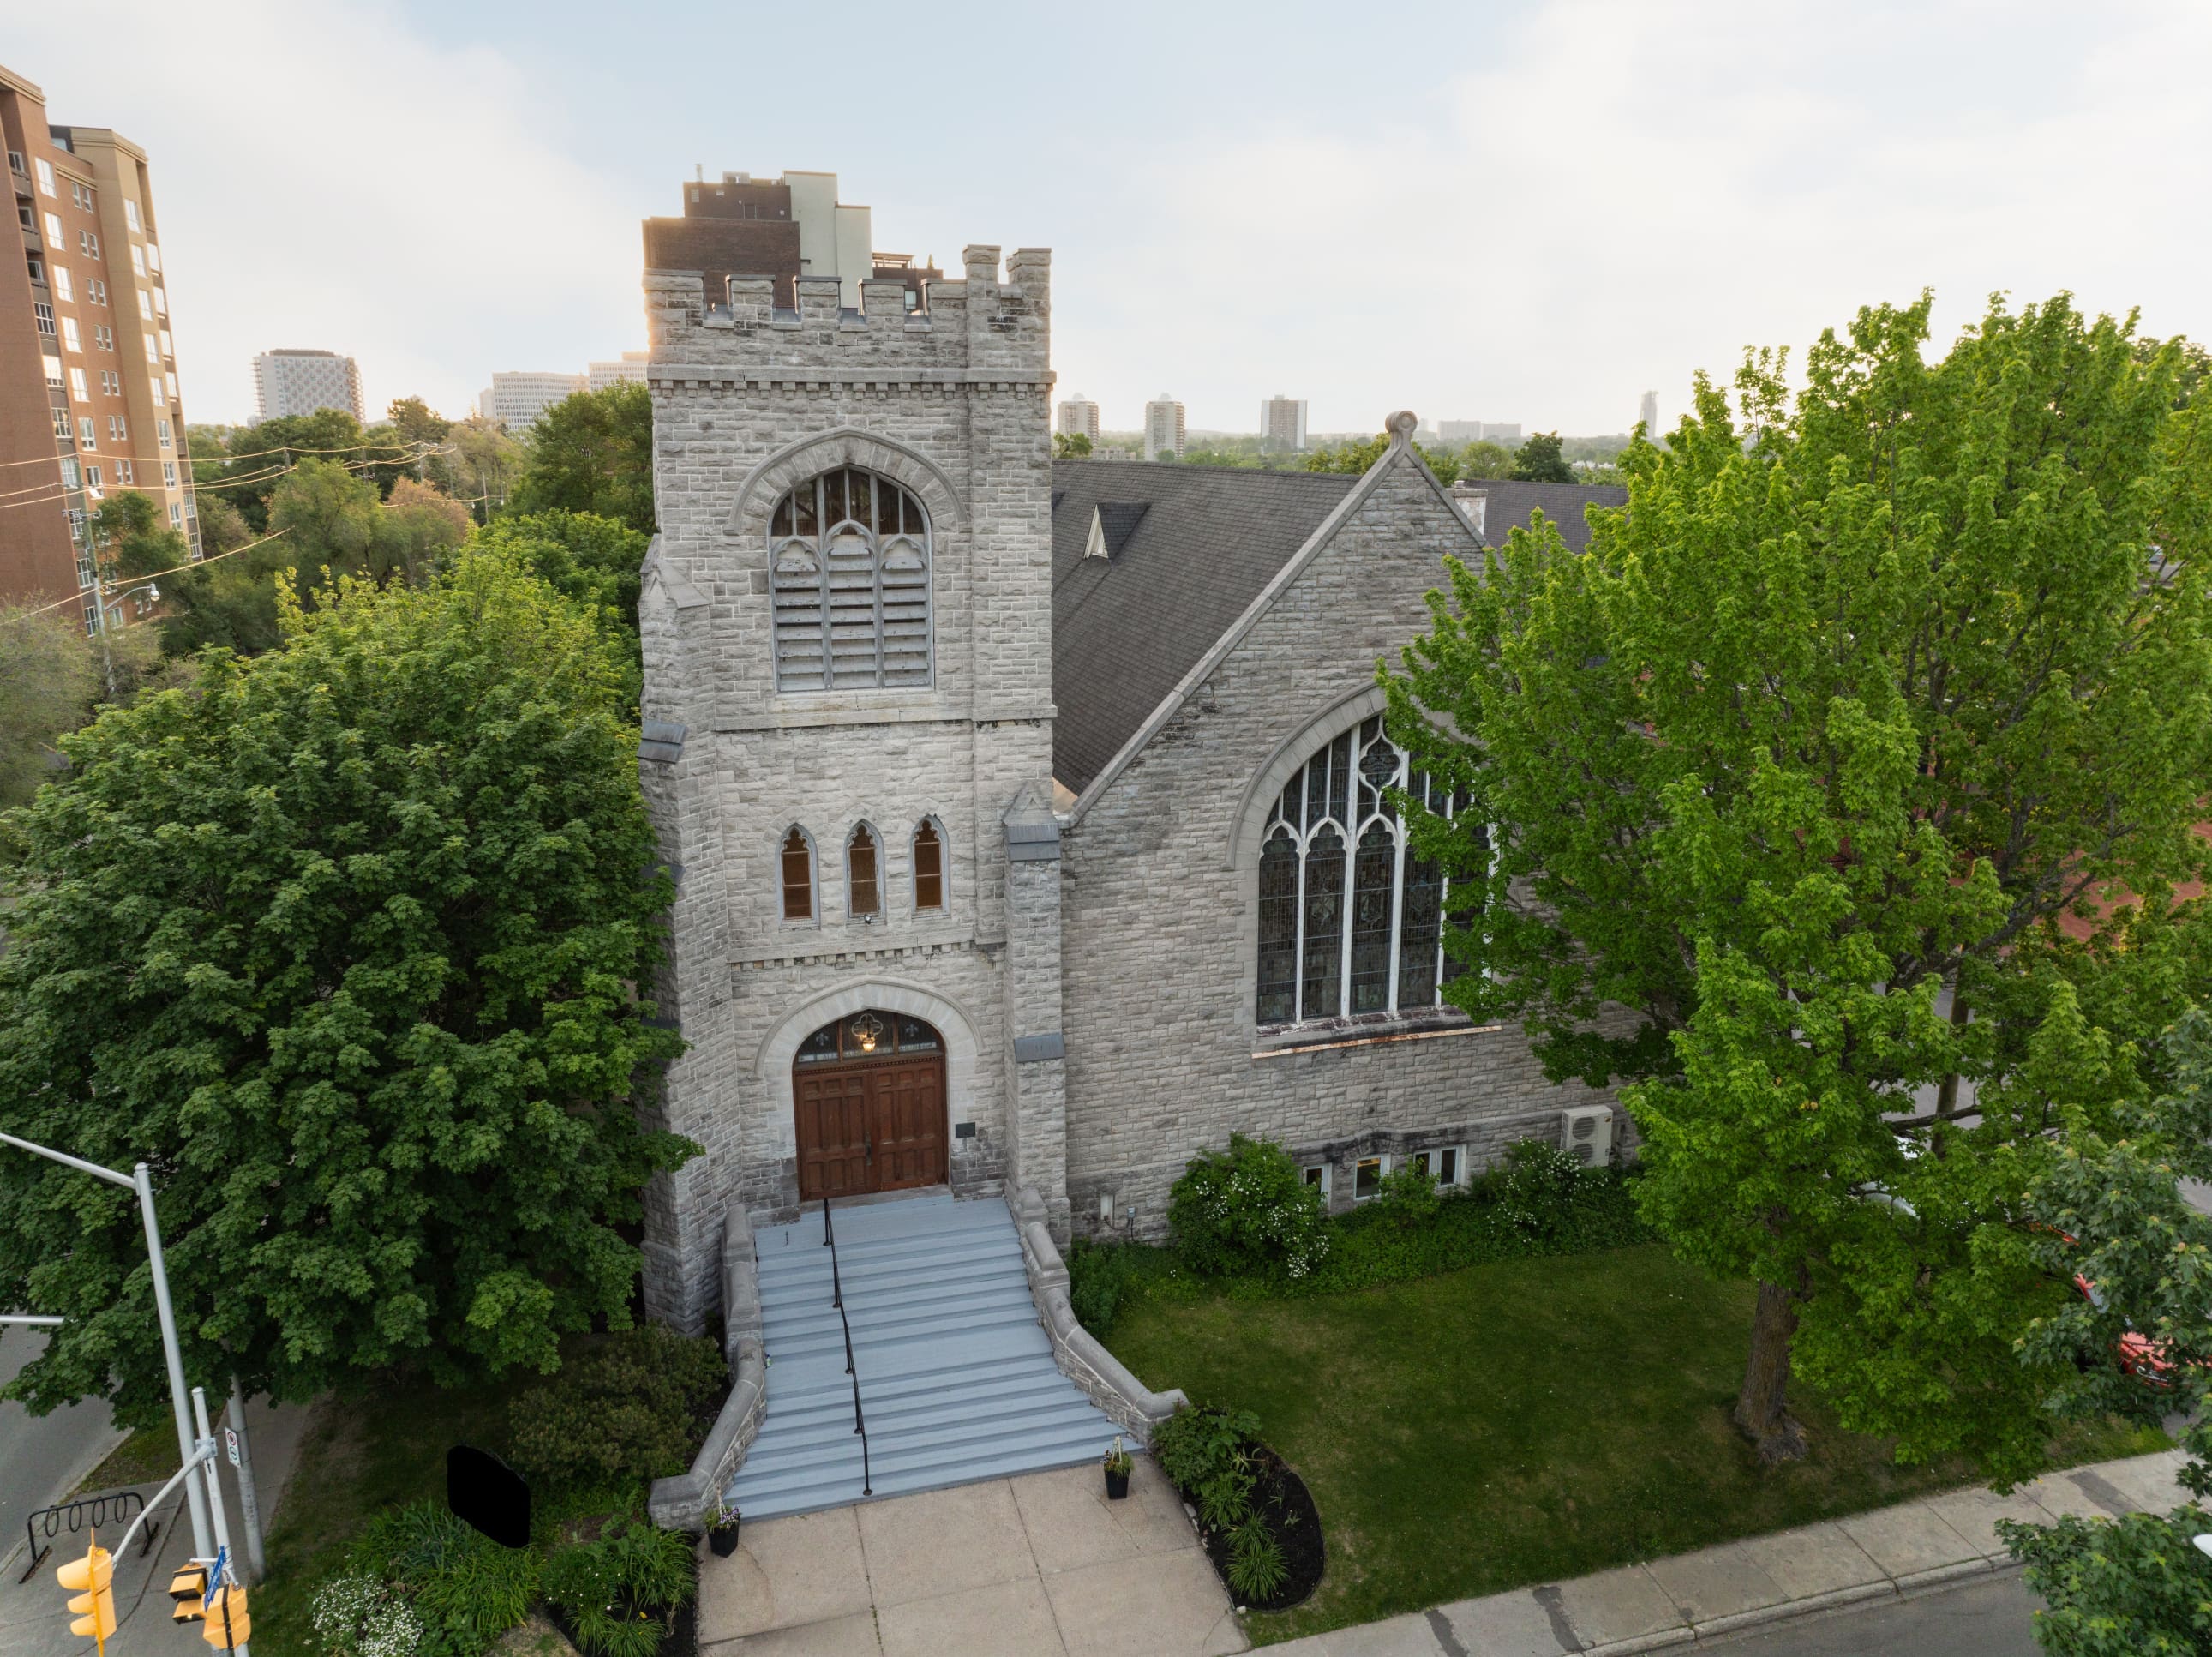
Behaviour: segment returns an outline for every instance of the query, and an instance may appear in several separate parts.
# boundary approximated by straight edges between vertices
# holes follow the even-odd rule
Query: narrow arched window
[[[1255,1013],[1263,1026],[1437,1006],[1442,984],[1458,968],[1442,956],[1447,884],[1439,868],[1415,853],[1385,790],[1401,788],[1440,814],[1450,814],[1455,803],[1425,774],[1410,771],[1408,757],[1382,734],[1379,715],[1323,745],[1287,784],[1267,819],[1258,865]]]
[[[915,831],[912,846],[915,909],[920,910],[943,910],[944,905],[943,848],[940,834],[933,823],[925,819]]]
[[[878,844],[866,824],[854,828],[848,845],[848,907],[849,915],[857,917],[873,917],[881,912]]]
[[[769,541],[776,686],[781,691],[927,685],[932,682],[931,550],[928,524],[918,498],[889,478],[846,466],[800,484],[780,500],[771,513]]]
[[[804,832],[795,825],[788,832],[781,853],[783,914],[787,921],[811,921],[814,917],[814,886],[811,846]]]

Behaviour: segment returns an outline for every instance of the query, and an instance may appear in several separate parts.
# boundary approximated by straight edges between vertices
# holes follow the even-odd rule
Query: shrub
[[[1100,1244],[1081,1238],[1073,1240],[1066,1258],[1070,1280],[1070,1301],[1078,1322],[1101,1340],[1109,1335],[1120,1309],[1135,1288],[1135,1261],[1129,1245]]]
[[[371,1523],[354,1548],[351,1562],[354,1573],[380,1580],[404,1594],[421,1627],[420,1657],[479,1657],[501,1634],[525,1621],[538,1590],[538,1557],[532,1550],[509,1550],[483,1536],[436,1502],[425,1501],[384,1514]]]
[[[526,1475],[559,1484],[608,1483],[683,1472],[695,1448],[698,1416],[726,1392],[728,1380],[721,1353],[710,1337],[685,1338],[659,1325],[647,1325],[609,1337],[568,1362],[556,1378],[520,1393],[510,1408],[510,1425],[514,1463]]]
[[[1433,1178],[1425,1167],[1407,1159],[1381,1179],[1379,1195],[1382,1211],[1403,1228],[1413,1229],[1433,1219],[1443,1200]]]
[[[1530,1237],[1547,1237],[1556,1234],[1564,1225],[1583,1173],[1582,1165],[1571,1154],[1544,1141],[1519,1141],[1508,1149],[1506,1166],[1491,1175],[1491,1189],[1501,1215],[1512,1228]]]
[[[374,1575],[349,1570],[324,1582],[313,1595],[310,1616],[318,1647],[330,1657],[414,1657],[423,1639],[425,1629],[404,1594]]]
[[[1281,1589],[1288,1576],[1288,1563],[1280,1544],[1257,1513],[1252,1513],[1229,1532],[1226,1575],[1230,1586],[1242,1599],[1249,1601],[1267,1600]]]
[[[690,1543],[684,1536],[639,1522],[612,1527],[598,1541],[572,1544],[555,1551],[544,1569],[545,1597],[565,1613],[586,1657],[653,1657],[666,1629],[654,1612],[690,1601],[696,1590],[695,1561]]]
[[[1305,1184],[1296,1165],[1279,1145],[1236,1135],[1225,1153],[1206,1153],[1191,1163],[1171,1189],[1168,1221],[1178,1250],[1191,1270],[1206,1276],[1279,1270],[1293,1279],[1305,1277],[1324,1259],[1330,1244],[1318,1191]]]
[[[1202,1520],[1210,1527],[1229,1532],[1251,1516],[1250,1496],[1255,1480],[1250,1466],[1250,1445],[1257,1437],[1260,1422],[1252,1412],[1212,1406],[1184,1406],[1154,1429],[1152,1447],[1157,1462],[1172,1482],[1192,1497]]]

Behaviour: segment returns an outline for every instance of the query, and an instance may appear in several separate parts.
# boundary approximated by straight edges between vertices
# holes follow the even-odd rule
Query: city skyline
[[[1644,388],[1680,411],[1698,369],[1726,380],[1748,344],[1804,348],[1862,305],[1937,291],[1933,350],[1943,350],[1994,289],[2025,303],[2066,288],[2089,310],[2142,309],[2145,332],[2212,335],[2212,304],[2192,280],[2212,232],[2171,205],[2206,193],[2212,114],[2182,85],[2142,75],[2144,61],[2186,62],[2212,46],[2212,14],[2167,0],[2109,7],[2087,40],[2056,6],[2029,4],[2018,28],[1989,39],[1978,6],[1880,7],[1881,27],[1837,33],[1818,13],[1720,3],[1630,6],[1613,0],[1517,0],[1472,11],[1415,4],[1403,22],[1455,47],[1420,58],[1296,3],[1255,43],[1230,19],[1173,14],[1182,50],[1163,59],[1144,19],[1101,41],[1071,18],[1046,20],[1014,46],[951,27],[918,34],[905,72],[931,84],[992,83],[992,100],[948,102],[921,143],[896,101],[831,131],[796,119],[811,92],[802,76],[763,86],[739,119],[714,92],[715,54],[669,58],[665,28],[605,37],[580,5],[403,1],[388,14],[331,2],[282,11],[259,0],[219,4],[215,30],[167,31],[147,0],[110,0],[118,26],[95,58],[52,11],[21,19],[11,50],[61,108],[112,107],[133,139],[162,157],[180,369],[195,418],[251,417],[250,358],[275,338],[343,338],[362,363],[369,411],[410,393],[459,415],[499,366],[606,361],[643,344],[638,221],[672,210],[672,184],[695,171],[836,171],[844,196],[872,208],[876,243],[954,267],[963,237],[1054,252],[1054,368],[1112,414],[1173,383],[1195,429],[1246,429],[1255,397],[1294,382],[1316,431],[1374,429],[1394,406],[1434,419],[1502,413],[1531,430],[1624,430]],[[1023,130],[1106,86],[1143,137],[1091,150],[1023,143]],[[378,131],[380,163],[331,189],[327,155],[292,155],[271,131]],[[766,15],[746,21],[749,52],[800,51],[809,24]],[[421,188],[459,154],[502,185],[493,193]],[[189,99],[177,89],[242,74],[267,92],[264,101]],[[1200,75],[1216,37],[1233,34],[1239,76]],[[279,200],[286,234],[239,241]],[[423,247],[437,247],[441,281],[420,280]],[[313,66],[343,58],[356,70],[336,82]]]

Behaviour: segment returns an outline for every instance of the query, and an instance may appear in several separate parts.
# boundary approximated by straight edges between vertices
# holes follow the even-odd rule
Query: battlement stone
[[[647,271],[644,277],[651,359],[647,377],[678,381],[740,377],[750,380],[1037,384],[1049,383],[1049,252],[1019,248],[1006,259],[1003,281],[999,247],[979,245],[963,250],[966,279],[931,283],[923,309],[908,311],[905,285],[896,280],[864,279],[859,308],[842,308],[838,279],[802,276],[796,283],[797,309],[776,307],[774,280],[765,277],[730,277],[722,294],[708,294],[700,271]]]

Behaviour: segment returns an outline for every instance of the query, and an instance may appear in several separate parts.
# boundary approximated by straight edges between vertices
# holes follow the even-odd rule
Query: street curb
[[[70,1494],[131,1437],[132,1429],[116,1429],[111,1424],[96,1447],[96,1451],[77,1465],[59,1482],[41,1506],[53,1506]],[[0,1575],[12,1569],[16,1559],[24,1552],[27,1542],[17,1541],[0,1560]]]
[[[2014,1564],[2009,1556],[1997,1556],[1936,1568],[1905,1577],[1837,1589],[1674,1628],[1583,1648],[1577,1657],[1636,1657],[1639,1654],[1730,1638],[1740,1634],[1884,1599],[1905,1600],[1927,1597],[2001,1571]]]

